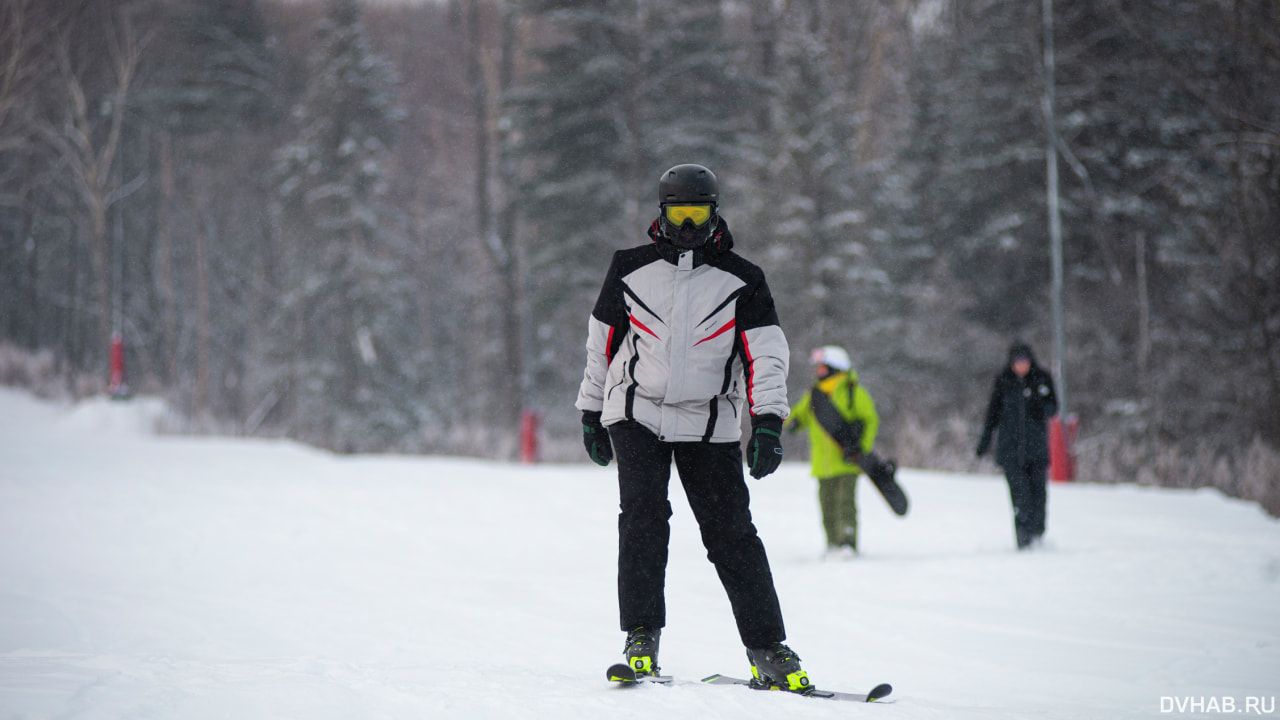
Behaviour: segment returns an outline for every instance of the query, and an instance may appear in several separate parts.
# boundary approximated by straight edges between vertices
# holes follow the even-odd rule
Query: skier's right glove
[[[990,443],[990,439],[988,436],[984,436],[980,441],[975,451],[976,457],[981,458],[989,449]]]
[[[613,458],[613,451],[607,429],[601,423],[602,412],[597,411],[583,411],[582,420],[584,445],[588,454],[592,461],[601,466],[607,466]]]

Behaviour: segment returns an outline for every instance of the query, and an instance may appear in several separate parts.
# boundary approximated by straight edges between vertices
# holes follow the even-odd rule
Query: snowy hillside
[[[1216,716],[1225,707],[1280,717],[1280,524],[1255,506],[1206,491],[1065,485],[1051,486],[1048,547],[1029,555],[1014,552],[1007,492],[998,476],[900,472],[914,505],[907,519],[894,517],[866,483],[860,486],[863,556],[853,561],[823,561],[815,485],[798,462],[752,485],[756,521],[770,554],[792,644],[819,687],[861,692],[884,680],[895,685],[892,704],[861,706],[693,683],[625,689],[607,685],[603,669],[621,655],[614,599],[616,494],[612,470],[586,464],[523,466],[459,459],[340,457],[286,442],[153,436],[148,427],[155,403],[55,405],[0,387],[0,718],[334,718],[640,720],[697,718],[1076,719]],[[726,602],[676,482],[674,527],[661,665],[682,680],[747,671]]]

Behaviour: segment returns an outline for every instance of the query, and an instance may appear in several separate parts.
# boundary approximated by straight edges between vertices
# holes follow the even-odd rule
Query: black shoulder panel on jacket
[[[646,245],[615,252],[612,261],[591,315],[602,322],[614,327],[620,327],[627,322],[627,310],[623,300],[624,290],[622,278],[649,263],[662,261],[654,245]]]
[[[661,259],[654,244],[647,244],[627,249],[616,251],[613,257],[610,272],[620,278],[629,274],[643,266]]]
[[[771,325],[780,325],[774,302],[763,272],[759,267],[732,251],[727,251],[715,258],[711,264],[738,277],[745,283],[739,308],[737,328],[740,332]]]

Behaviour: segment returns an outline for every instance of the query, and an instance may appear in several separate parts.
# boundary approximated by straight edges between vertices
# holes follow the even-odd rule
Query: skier
[[[1021,340],[1015,340],[1010,346],[1007,365],[997,374],[986,412],[986,418],[976,453],[979,458],[989,450],[993,432],[999,431],[996,459],[1004,470],[1009,487],[1014,517],[1016,541],[1019,550],[1024,550],[1041,541],[1046,529],[1047,479],[1049,456],[1046,422],[1058,412],[1052,376],[1036,362],[1031,347]]]
[[[665,623],[664,589],[671,515],[668,488],[673,458],[708,554],[727,593],[756,682],[802,693],[812,687],[798,657],[786,644],[783,619],[765,549],[752,521],[740,443],[743,402],[749,406],[751,430],[745,453],[752,477],[761,478],[775,471],[783,458],[780,433],[789,411],[786,394],[789,351],[763,271],[732,251],[733,238],[720,212],[717,176],[701,165],[683,163],[663,172],[658,184],[659,216],[647,230],[652,243],[616,252],[589,320],[586,368],[575,405],[581,412],[586,451],[593,461],[603,466],[616,456],[620,494],[618,587],[621,629],[627,633],[624,655],[636,674],[658,674],[659,639]]]
[[[839,346],[829,345],[813,349],[810,358],[818,382],[793,407],[787,427],[791,432],[806,430],[809,440],[812,475],[818,479],[819,501],[829,554],[857,552],[857,531],[856,480],[863,470],[859,465],[862,456],[847,457],[843,447],[816,421],[813,409],[814,393],[822,393],[838,409],[843,419],[862,428],[857,441],[861,455],[872,453],[880,421],[872,397],[859,382],[846,351]]]

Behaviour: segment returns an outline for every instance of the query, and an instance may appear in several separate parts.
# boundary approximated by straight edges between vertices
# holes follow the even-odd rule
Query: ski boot
[[[629,631],[624,649],[627,665],[634,671],[637,676],[650,675],[656,676],[660,674],[657,660],[661,630],[638,627]]]
[[[754,649],[747,649],[747,655],[751,666],[753,686],[759,688],[777,689],[804,694],[811,692],[815,689],[811,682],[807,673],[801,669],[799,657],[787,645],[777,642],[764,648]]]

